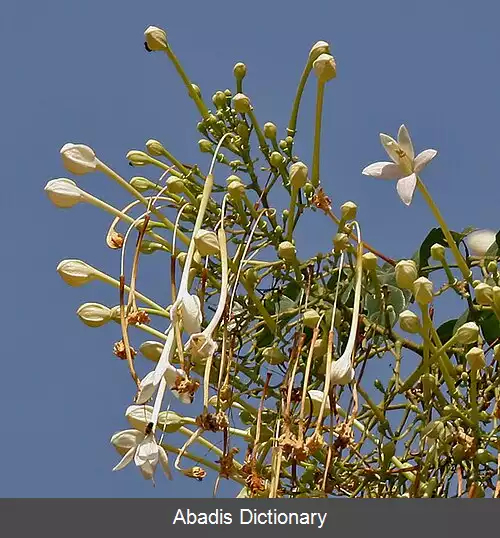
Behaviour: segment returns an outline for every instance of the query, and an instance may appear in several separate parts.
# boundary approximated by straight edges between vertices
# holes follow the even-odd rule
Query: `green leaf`
[[[470,312],[467,308],[462,315],[457,319],[455,325],[453,329],[453,334],[457,331],[459,327],[460,327],[468,321],[469,321]]]
[[[422,243],[418,252],[414,254],[413,258],[420,270],[421,268],[429,265],[430,250],[433,244],[437,243],[449,248],[448,244],[441,229],[442,228],[432,228]],[[451,231],[451,234],[457,245],[470,233],[475,229],[470,227],[465,229],[461,232],[457,232]]]
[[[437,328],[437,332],[440,339],[443,344],[450,340],[456,330],[455,327],[457,323],[458,319],[450,319],[442,324]]]
[[[395,315],[390,316],[392,325],[394,325],[398,319],[401,312],[407,308],[408,301],[403,292],[398,288],[394,286],[388,285],[388,304],[393,307]],[[366,301],[365,306],[370,320],[381,322],[380,314],[382,309],[381,306],[380,298],[375,296],[376,295],[368,294]]]
[[[478,323],[480,325],[482,333],[484,338],[488,344],[492,344],[496,339],[500,338],[500,323],[496,315],[492,312],[482,312],[479,318]]]
[[[498,256],[499,255],[500,247],[500,232],[498,232],[495,237],[495,241],[490,247],[487,251],[485,257],[490,258],[494,258]]]

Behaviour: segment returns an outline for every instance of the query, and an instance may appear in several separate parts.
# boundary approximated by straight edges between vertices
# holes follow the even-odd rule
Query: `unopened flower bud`
[[[97,164],[97,159],[93,150],[88,146],[81,144],[66,143],[61,149],[60,152],[63,164],[67,170],[76,175],[81,175],[95,171]]]
[[[153,26],[150,26],[144,31],[145,43],[146,46],[149,51],[155,51],[166,50],[167,46],[167,36],[165,31],[157,27]]]
[[[377,256],[371,252],[366,252],[368,253],[363,254],[363,266],[366,270],[371,271],[376,270],[377,266]]]
[[[237,62],[239,63],[236,63],[233,69],[233,73],[235,77],[237,80],[241,80],[245,77],[247,72],[247,68],[245,64],[241,62]]]
[[[271,165],[277,168],[278,168],[282,165],[284,161],[284,157],[279,152],[275,151],[273,151],[270,156],[270,161]]]
[[[496,344],[493,349],[494,353],[494,359],[498,362],[500,362],[500,344]]]
[[[494,297],[493,295],[493,291],[492,287],[484,283],[480,283],[474,288],[475,296],[477,303],[481,305],[486,306],[492,305]]]
[[[399,320],[400,326],[402,330],[409,333],[416,334],[420,332],[421,328],[421,324],[419,319],[417,315],[409,310],[404,310],[406,311],[401,312],[399,316]]]
[[[245,95],[241,93],[237,93],[232,99],[233,106],[236,112],[244,114],[250,112],[252,107],[251,108],[251,103],[249,98]]]
[[[471,254],[471,255],[479,257],[484,257],[491,246],[495,243],[496,237],[496,231],[486,229],[482,229],[471,233],[464,239]]]
[[[161,244],[156,242],[144,239],[141,242],[139,249],[141,253],[148,255],[152,254],[157,251],[159,250],[163,250],[164,248]]]
[[[294,189],[298,189],[304,187],[307,181],[308,175],[308,167],[304,163],[300,161],[292,164],[289,170],[289,175],[290,183]]]
[[[272,365],[276,365],[281,364],[289,359],[285,354],[280,351],[278,347],[274,346],[272,347],[268,347],[263,350],[262,354],[265,361]]]
[[[284,241],[279,244],[278,250],[278,254],[280,258],[288,262],[292,262],[296,260],[296,248],[290,241]]]
[[[83,199],[82,191],[77,186],[75,182],[69,179],[63,178],[50,180],[46,185],[44,189],[52,203],[58,207],[63,208],[69,208],[84,200]]]
[[[112,319],[112,313],[111,309],[104,305],[97,303],[86,303],[78,307],[77,314],[83,323],[90,327],[99,327],[104,325]]]
[[[266,122],[263,128],[265,137],[269,139],[275,139],[277,135],[277,128],[275,124],[271,122]]]
[[[236,128],[237,133],[242,139],[246,141],[248,139],[250,132],[249,128],[245,122],[241,121],[242,122],[239,122]]]
[[[485,367],[486,363],[484,353],[482,349],[478,347],[472,347],[466,354],[466,358],[471,370],[479,370]]]
[[[198,145],[201,152],[206,153],[211,153],[213,148],[212,149],[212,144],[209,140],[203,139],[198,140]]]
[[[76,287],[83,285],[95,279],[97,275],[95,269],[81,260],[69,259],[60,262],[57,267],[57,270],[63,280],[71,286]]]
[[[146,178],[144,177],[136,176],[130,179],[130,185],[136,189],[137,191],[142,192],[149,190],[155,186],[156,185]]]
[[[202,97],[201,90],[198,85],[197,85],[193,83],[191,85],[192,90],[196,96],[197,96],[200,98]],[[193,96],[194,95],[190,94],[190,97],[193,98]]]
[[[227,102],[226,96],[225,96],[224,92],[220,91],[217,91],[212,97],[212,101],[217,108],[222,108],[226,106]]]
[[[330,52],[329,44],[325,41],[317,41],[312,47],[309,53],[309,61],[313,61],[317,59],[321,54],[329,54]]]
[[[163,146],[158,140],[151,139],[146,142],[146,148],[149,154],[153,156],[159,156],[163,155],[165,150]]]
[[[173,411],[164,411],[159,413],[158,420],[158,428],[162,431],[169,433],[175,433],[183,426],[187,423],[186,419]]]
[[[442,261],[445,257],[445,247],[438,243],[436,243],[431,246],[430,251],[431,257],[435,260]]]
[[[184,190],[184,182],[182,179],[175,176],[172,176],[167,179],[166,184],[168,188],[166,189],[170,192],[175,194],[179,194],[183,192]]]
[[[162,343],[154,341],[144,341],[139,348],[139,350],[145,358],[154,362],[158,362],[164,347]]]
[[[202,256],[206,256],[215,255],[219,253],[219,244],[217,236],[215,232],[206,230],[200,229],[197,233],[194,239],[195,244],[198,251]]]
[[[397,285],[401,288],[412,289],[414,283],[418,276],[418,273],[416,263],[412,260],[402,260],[396,264],[395,269],[395,277]]]
[[[422,305],[427,305],[432,301],[433,297],[433,284],[430,280],[425,277],[420,277],[414,281],[413,286],[413,290],[416,302]]]
[[[308,199],[313,197],[315,191],[314,186],[310,183],[306,183],[303,188],[303,191],[305,195]]]
[[[309,309],[304,312],[303,319],[304,326],[311,328],[316,328],[317,324],[320,319],[320,315],[316,310],[312,309]]]
[[[254,289],[258,280],[258,278],[257,274],[253,268],[248,268],[244,273],[244,278],[247,283]]]
[[[293,142],[294,140],[292,136],[287,136],[285,139],[286,142],[289,147],[293,145]]]
[[[137,166],[142,166],[147,165],[151,163],[151,157],[144,152],[136,150],[132,150],[127,153],[126,158],[132,165]]]
[[[334,58],[329,54],[324,53],[319,55],[313,63],[313,68],[316,75],[321,82],[325,83],[330,80],[336,77],[336,64]]]
[[[338,253],[344,251],[349,245],[349,237],[344,233],[338,233],[334,236],[333,240],[334,250]]]
[[[476,343],[478,338],[479,332],[479,328],[476,323],[472,322],[467,322],[458,328],[455,335],[458,342],[462,344],[469,344]]]
[[[490,261],[487,266],[488,273],[497,274],[498,270],[498,266],[496,261]]]
[[[244,195],[245,191],[245,185],[238,179],[239,180],[234,180],[229,183],[227,189],[230,196],[234,199],[239,199]]]
[[[357,212],[357,206],[354,202],[350,201],[348,201],[343,204],[340,209],[341,209],[341,216],[344,221],[350,220],[354,220],[356,218]]]

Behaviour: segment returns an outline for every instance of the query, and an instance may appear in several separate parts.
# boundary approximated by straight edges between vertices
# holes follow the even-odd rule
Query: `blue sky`
[[[424,180],[453,230],[471,225],[498,229],[499,186],[497,170],[500,78],[498,67],[500,5],[496,2],[418,1],[260,1],[215,6],[209,2],[129,1],[75,2],[49,0],[5,3],[0,21],[2,190],[0,204],[4,222],[3,243],[2,373],[3,391],[0,496],[32,497],[193,496],[211,494],[212,481],[199,484],[178,475],[171,484],[159,476],[155,490],[133,469],[111,473],[119,457],[108,443],[112,433],[127,426],[123,416],[132,389],[123,364],[112,355],[112,343],[120,338],[118,325],[93,330],[83,325],[74,313],[81,303],[95,301],[113,306],[119,300],[115,291],[99,284],[69,289],[54,271],[61,258],[80,258],[117,277],[118,257],[103,244],[110,218],[85,204],[63,212],[50,204],[42,190],[47,180],[68,175],[60,163],[59,148],[68,141],[90,144],[99,157],[127,177],[137,174],[124,160],[128,149],[142,149],[147,138],[157,138],[182,161],[207,164],[197,150],[196,111],[165,55],[145,53],[142,32],[151,23],[165,28],[175,52],[208,101],[215,90],[233,88],[232,66],[241,60],[249,66],[245,87],[261,122],[274,121],[284,132],[298,80],[311,45],[320,38],[329,42],[337,62],[338,78],[327,85],[323,139],[322,184],[337,207],[346,200],[356,200],[365,239],[394,258],[410,256],[435,222],[419,195],[408,209],[397,197],[394,183],[362,177],[359,171],[372,161],[386,159],[377,138],[380,131],[395,134],[403,121],[409,128],[418,151],[433,146],[440,154],[424,173]],[[330,247],[334,229],[319,215],[305,223],[298,235],[299,253],[305,256]],[[142,288],[161,302],[168,303],[168,259],[145,260]],[[310,163],[315,87],[308,85],[300,115],[297,153]],[[129,199],[107,177],[97,174],[75,178],[83,188],[120,207]],[[222,495],[234,491],[224,485]]]

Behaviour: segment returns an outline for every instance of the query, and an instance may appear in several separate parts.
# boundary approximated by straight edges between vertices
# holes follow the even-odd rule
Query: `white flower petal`
[[[201,310],[200,300],[198,296],[187,293],[182,296],[180,305],[183,327],[185,331],[189,334],[199,333],[201,330],[202,315]]]
[[[397,191],[401,200],[407,205],[411,204],[417,181],[417,178],[415,173],[412,174],[397,181]]]
[[[125,412],[125,416],[129,422],[132,427],[139,431],[144,431],[146,427],[152,420],[152,413],[153,409],[151,406],[139,405],[130,405]]]
[[[317,417],[319,414],[323,398],[323,391],[317,390],[309,390],[308,393],[309,397],[306,397],[305,406],[305,416],[307,417],[312,414],[312,416]],[[330,413],[330,400],[328,396],[325,405],[325,413]],[[312,404],[312,412],[311,409],[311,402]]]
[[[142,466],[145,462],[149,462],[154,468],[158,462],[159,455],[158,454],[158,446],[156,440],[152,434],[149,434],[138,446],[135,454],[134,461],[137,466]]]
[[[417,174],[434,159],[438,152],[433,149],[428,149],[423,151],[415,158],[414,163],[414,170]]]
[[[386,179],[400,179],[404,174],[398,165],[393,163],[387,162],[375,162],[368,166],[363,169],[362,174],[365,175],[377,178]]]
[[[404,124],[400,126],[398,133],[398,143],[401,148],[406,154],[410,160],[413,160],[415,156],[414,154],[414,150],[410,135],[405,125]]]
[[[172,324],[168,330],[167,334],[167,338],[158,362],[154,371],[154,377],[153,381],[155,386],[157,386],[161,380],[164,375],[167,368],[170,363],[171,358],[173,349],[174,335],[174,330]]]
[[[397,142],[393,138],[381,132],[380,136],[380,140],[384,148],[389,156],[394,162],[394,163],[398,164],[400,160],[399,157],[399,152],[400,148]]]
[[[147,461],[139,467],[139,469],[142,475],[146,480],[150,480],[154,477],[155,468]]]
[[[115,471],[121,470],[127,466],[133,459],[136,448],[134,447],[129,449],[127,453],[125,454],[121,460],[112,470]]]
[[[180,393],[176,390],[172,388],[172,392],[174,395],[181,403],[189,405],[193,403],[194,399],[194,395],[191,394],[187,392]]]
[[[139,385],[139,389],[135,399],[136,404],[140,405],[145,403],[152,398],[157,386],[157,383],[155,383],[155,370],[148,373],[141,381]]]
[[[125,449],[127,450],[133,447],[136,447],[138,443],[142,440],[143,436],[141,432],[134,429],[130,429],[115,433],[112,437],[110,441],[113,446],[118,449]]]
[[[484,257],[489,248],[492,246],[496,239],[496,234],[493,230],[485,229],[480,229],[482,230],[477,230],[468,235],[465,239],[465,241],[470,252],[473,256]]]
[[[172,480],[172,476],[169,465],[168,456],[165,450],[162,446],[158,446],[159,460],[160,463],[165,474],[168,478],[170,480]]]

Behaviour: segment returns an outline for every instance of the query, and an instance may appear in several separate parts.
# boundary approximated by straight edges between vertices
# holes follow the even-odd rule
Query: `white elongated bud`
[[[303,319],[304,326],[311,328],[315,328],[317,324],[320,319],[320,315],[316,310],[312,309],[309,309],[304,312]]]
[[[341,207],[341,216],[344,221],[350,220],[354,220],[356,218],[357,212],[357,206],[354,202],[350,201],[346,201]]]
[[[296,258],[296,248],[290,241],[284,241],[279,244],[278,250],[278,254],[280,258],[284,260],[289,262],[293,262]]]
[[[219,244],[217,236],[213,231],[204,230],[200,229],[197,233],[194,239],[195,244],[198,251],[202,256],[206,256],[215,255],[219,253]]]
[[[428,304],[432,301],[433,297],[433,283],[428,279],[424,277],[419,277],[413,284],[413,290],[415,299],[420,305],[424,305]]]
[[[419,319],[417,315],[409,310],[404,310],[406,311],[401,312],[399,316],[399,321],[401,329],[406,332],[414,334],[419,333],[422,327]]]
[[[97,159],[93,150],[88,146],[81,144],[66,143],[61,149],[60,152],[63,164],[67,170],[76,175],[81,175],[95,171],[97,164]]]
[[[376,270],[377,266],[377,256],[371,252],[366,252],[368,253],[363,254],[363,266],[366,270],[371,271]]]
[[[479,257],[485,257],[486,253],[496,240],[496,233],[492,230],[487,229],[483,229],[472,232],[464,239],[471,254],[471,255]]]
[[[438,243],[436,243],[431,246],[430,251],[431,257],[435,260],[442,261],[445,257],[445,247]]]
[[[86,303],[78,307],[77,314],[83,323],[90,327],[99,327],[104,325],[112,319],[112,310],[106,306],[98,303]]]
[[[239,113],[246,113],[250,112],[252,108],[250,100],[247,96],[242,93],[238,93],[232,98],[233,108]]]
[[[125,412],[125,416],[128,421],[132,427],[139,431],[144,432],[147,425],[152,422],[152,415],[153,409],[151,406],[143,405],[132,405],[127,408]]]
[[[270,364],[275,365],[280,364],[288,360],[288,358],[285,354],[281,352],[277,346],[268,347],[263,350],[262,354],[266,362]]]
[[[45,186],[44,190],[53,204],[61,208],[68,208],[72,207],[83,200],[82,191],[78,187],[74,181],[66,178],[52,179]]]
[[[317,58],[322,54],[329,54],[330,52],[329,44],[325,41],[320,40],[315,43],[310,50],[309,55],[309,61],[313,61]]]
[[[317,390],[309,390],[305,402],[305,415],[306,417],[310,415],[316,417],[319,415],[324,395],[323,391]],[[325,408],[325,412],[327,415],[330,411],[330,398],[327,397],[326,402]],[[312,402],[312,408],[310,407]]]
[[[479,332],[479,328],[476,323],[472,322],[467,322],[459,327],[455,335],[458,342],[462,344],[469,344],[476,343],[478,338]]]
[[[306,184],[308,176],[308,167],[304,163],[300,161],[292,164],[289,170],[289,174],[290,184],[296,189],[302,188]]]
[[[324,53],[319,55],[313,63],[313,68],[316,75],[321,82],[326,82],[336,77],[336,63],[333,57],[329,54]]]
[[[152,161],[149,155],[142,151],[132,150],[127,153],[126,158],[132,165],[137,166],[142,166],[150,164]]]
[[[486,363],[484,353],[482,349],[478,347],[472,347],[466,354],[466,358],[471,370],[479,370],[485,367]]]
[[[484,306],[488,306],[492,305],[494,298],[493,288],[487,284],[483,283],[479,283],[474,289],[476,299],[477,303]]]
[[[162,343],[154,341],[144,341],[139,348],[139,350],[145,358],[154,362],[158,362],[164,347]]]
[[[57,267],[57,270],[63,280],[71,286],[77,287],[88,283],[95,279],[97,275],[97,273],[95,269],[81,260],[68,259],[60,262]]]
[[[396,264],[395,269],[395,277],[397,285],[401,288],[410,289],[410,291],[413,287],[413,284],[418,276],[418,272],[416,264],[413,260],[401,260]]]
[[[155,51],[166,50],[167,46],[167,37],[166,32],[162,29],[155,26],[149,26],[144,33],[145,43],[149,51]]]

